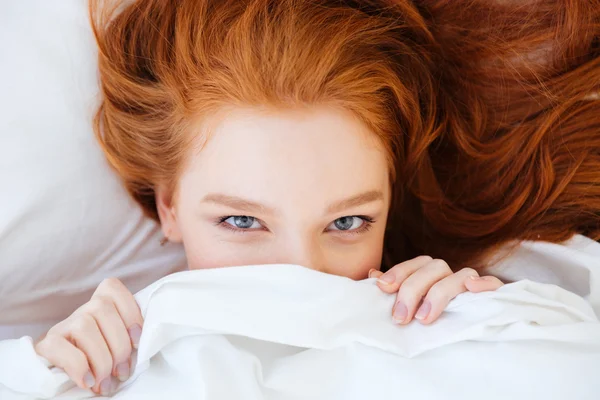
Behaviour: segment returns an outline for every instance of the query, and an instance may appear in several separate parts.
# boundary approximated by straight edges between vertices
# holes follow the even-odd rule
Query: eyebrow
[[[235,196],[218,193],[213,193],[205,196],[202,201],[204,203],[211,203],[224,206],[244,212],[253,213],[259,213],[265,215],[272,215],[276,213],[275,209],[254,201]],[[384,197],[382,192],[377,190],[371,190],[334,203],[327,208],[327,213],[331,214],[340,212],[346,209],[378,201],[382,201]]]
[[[378,201],[382,201],[384,197],[382,192],[377,190],[372,190],[351,197],[338,202],[333,204],[328,207],[327,212],[331,214],[340,212],[346,209]]]
[[[201,202],[207,203],[211,203],[224,206],[241,211],[251,213],[269,214],[271,215],[276,213],[274,209],[259,203],[246,199],[240,197],[227,195],[225,194],[214,193],[206,195]]]

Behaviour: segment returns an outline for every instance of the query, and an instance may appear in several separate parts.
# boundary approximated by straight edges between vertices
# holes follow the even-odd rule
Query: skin
[[[164,190],[159,193],[159,211],[165,235],[171,240],[184,242],[190,270],[238,265],[288,263],[300,265],[327,273],[358,279],[366,278],[370,269],[379,269],[382,255],[385,227],[391,196],[385,152],[373,134],[350,113],[327,109],[321,110],[299,110],[286,112],[246,110],[231,110],[219,118],[219,122],[211,126],[210,140],[191,156],[187,167],[181,178],[178,192],[172,203]],[[251,229],[239,229],[234,218],[222,220],[232,216],[247,216],[253,218]],[[352,229],[344,231],[334,224],[336,220],[353,225]],[[344,217],[350,217],[344,221],[337,220]]]
[[[265,264],[295,264],[323,272],[358,280],[374,277],[380,289],[397,297],[391,316],[397,324],[407,324],[415,318],[425,325],[435,321],[452,298],[466,291],[476,292],[496,289],[503,284],[494,277],[479,277],[475,270],[467,268],[454,273],[445,261],[423,256],[399,264],[383,275],[380,271],[386,221],[390,204],[389,167],[384,149],[373,133],[349,112],[333,107],[322,106],[293,110],[277,110],[232,108],[197,127],[196,143],[189,155],[175,194],[159,187],[156,198],[163,232],[171,242],[183,242],[190,269],[217,268],[240,265]],[[108,394],[116,389],[117,379],[124,380],[130,376],[130,354],[139,341],[143,320],[134,298],[120,281],[111,278],[102,283],[91,299],[68,318],[55,326],[36,345],[36,352],[61,368],[82,388],[90,388],[97,393]]]

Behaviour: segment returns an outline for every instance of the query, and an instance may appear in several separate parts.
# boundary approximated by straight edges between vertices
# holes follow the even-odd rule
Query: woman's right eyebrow
[[[250,213],[258,213],[262,215],[274,215],[277,211],[273,208],[252,200],[242,198],[237,196],[233,196],[220,193],[212,193],[206,195],[201,202],[204,203],[210,203],[223,206],[240,211]]]

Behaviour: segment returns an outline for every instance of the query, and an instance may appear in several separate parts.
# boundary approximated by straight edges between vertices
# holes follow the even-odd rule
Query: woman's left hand
[[[377,278],[377,286],[386,293],[398,293],[392,312],[392,317],[397,324],[407,324],[414,318],[425,324],[431,323],[439,317],[452,299],[463,292],[474,292],[493,291],[504,285],[498,278],[491,276],[480,277],[476,270],[469,268],[464,268],[454,273],[446,262],[440,259],[433,259],[428,256],[422,256],[406,261],[395,266],[385,273],[374,269],[369,272],[369,278]]]

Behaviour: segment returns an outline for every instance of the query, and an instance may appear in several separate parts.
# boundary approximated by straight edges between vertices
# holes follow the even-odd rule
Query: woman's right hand
[[[53,365],[63,369],[79,387],[92,390],[98,394],[107,395],[115,391],[118,383],[115,379],[123,381],[129,378],[131,371],[131,349],[138,347],[143,321],[140,310],[132,294],[118,279],[105,279],[94,293],[90,301],[79,308],[69,317],[51,328],[47,333],[35,346],[36,353],[45,358]]]

